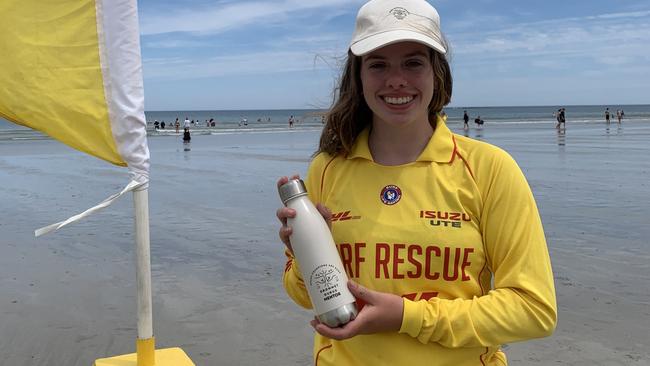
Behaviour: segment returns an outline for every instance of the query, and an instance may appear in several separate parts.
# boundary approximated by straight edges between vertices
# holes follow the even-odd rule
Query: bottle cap
[[[300,196],[307,195],[307,191],[303,181],[300,179],[292,179],[278,188],[279,194],[282,201],[285,205],[290,200],[296,197]]]

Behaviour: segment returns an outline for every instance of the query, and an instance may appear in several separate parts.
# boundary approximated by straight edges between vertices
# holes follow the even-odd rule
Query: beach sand
[[[150,137],[152,160],[150,203],[154,328],[158,348],[181,346],[197,365],[311,365],[312,331],[308,323],[312,316],[289,300],[282,287],[281,278],[285,262],[274,211],[280,206],[275,184],[278,175],[304,174],[319,136],[316,130],[193,136],[190,152],[184,150],[179,136]],[[647,199],[650,195],[650,124],[628,122],[619,127],[592,124],[569,125],[565,133],[559,133],[550,125],[486,125],[479,131],[472,129],[468,134],[507,149],[518,161],[533,188],[544,223],[555,274],[560,323],[553,337],[504,346],[512,365],[650,365],[650,229]],[[0,365],[91,365],[95,359],[134,352],[136,333],[135,283],[132,202],[129,196],[81,222],[35,240],[33,230],[80,212],[121,189],[128,181],[126,170],[113,166],[49,140],[20,142],[0,142],[0,335]],[[459,124],[450,126],[460,134]]]

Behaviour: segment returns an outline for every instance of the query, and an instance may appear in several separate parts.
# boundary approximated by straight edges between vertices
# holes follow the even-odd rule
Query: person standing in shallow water
[[[348,287],[361,305],[357,318],[340,328],[330,328],[314,319],[311,324],[315,331],[313,352],[315,365],[504,365],[508,363],[500,345],[550,335],[556,326],[557,310],[552,272],[541,220],[531,191],[517,163],[500,148],[452,133],[439,114],[451,99],[453,83],[437,11],[424,0],[371,0],[361,8],[334,104],[328,112],[318,148],[305,177],[309,196],[329,223],[350,280]],[[279,236],[284,245],[287,259],[283,281],[287,293],[299,306],[312,307],[291,246],[291,228],[286,221],[297,212],[282,206],[275,213],[280,222]],[[278,186],[288,182],[288,176],[279,178]]]
[[[464,130],[468,130],[469,128],[468,121],[469,123],[469,116],[466,110],[464,112],[463,118],[464,124],[463,128]]]
[[[184,128],[183,138],[183,142],[185,143],[189,143],[191,141],[191,137],[190,130],[189,128]]]
[[[558,123],[557,127],[560,128],[566,128],[566,119],[565,108],[560,108],[558,112]]]

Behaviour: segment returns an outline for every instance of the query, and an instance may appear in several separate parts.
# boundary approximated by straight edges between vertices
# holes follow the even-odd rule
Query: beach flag
[[[194,364],[179,347],[155,351],[152,325],[148,203],[149,163],[149,152],[147,144],[137,6],[137,0],[0,0],[0,13],[3,19],[0,23],[0,116],[12,122],[38,130],[67,145],[116,165],[129,167],[130,181],[123,190],[90,209],[69,219],[35,231],[39,236],[82,218],[108,205],[125,193],[133,191],[135,210],[135,231],[137,255],[138,313],[138,339],[136,343],[137,353],[97,360],[95,366],[119,365],[158,366],[169,365],[182,366]]]
[[[0,12],[3,16],[0,29],[0,116],[12,122],[38,130],[74,148],[112,163],[129,168],[132,182],[114,199],[127,192],[147,184],[149,177],[149,153],[146,140],[146,128],[136,1],[113,0],[64,0],[50,1],[28,0],[1,0]],[[83,217],[109,204],[113,200],[108,200],[85,213],[49,227],[37,230],[37,237]]]

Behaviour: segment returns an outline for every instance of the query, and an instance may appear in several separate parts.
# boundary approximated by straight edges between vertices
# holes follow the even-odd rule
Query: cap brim
[[[426,35],[416,32],[405,30],[394,30],[392,31],[384,32],[367,37],[352,44],[350,47],[352,53],[357,56],[362,56],[367,54],[382,47],[396,43],[410,41],[420,43],[426,45],[443,54],[446,54],[446,49],[438,42]]]

